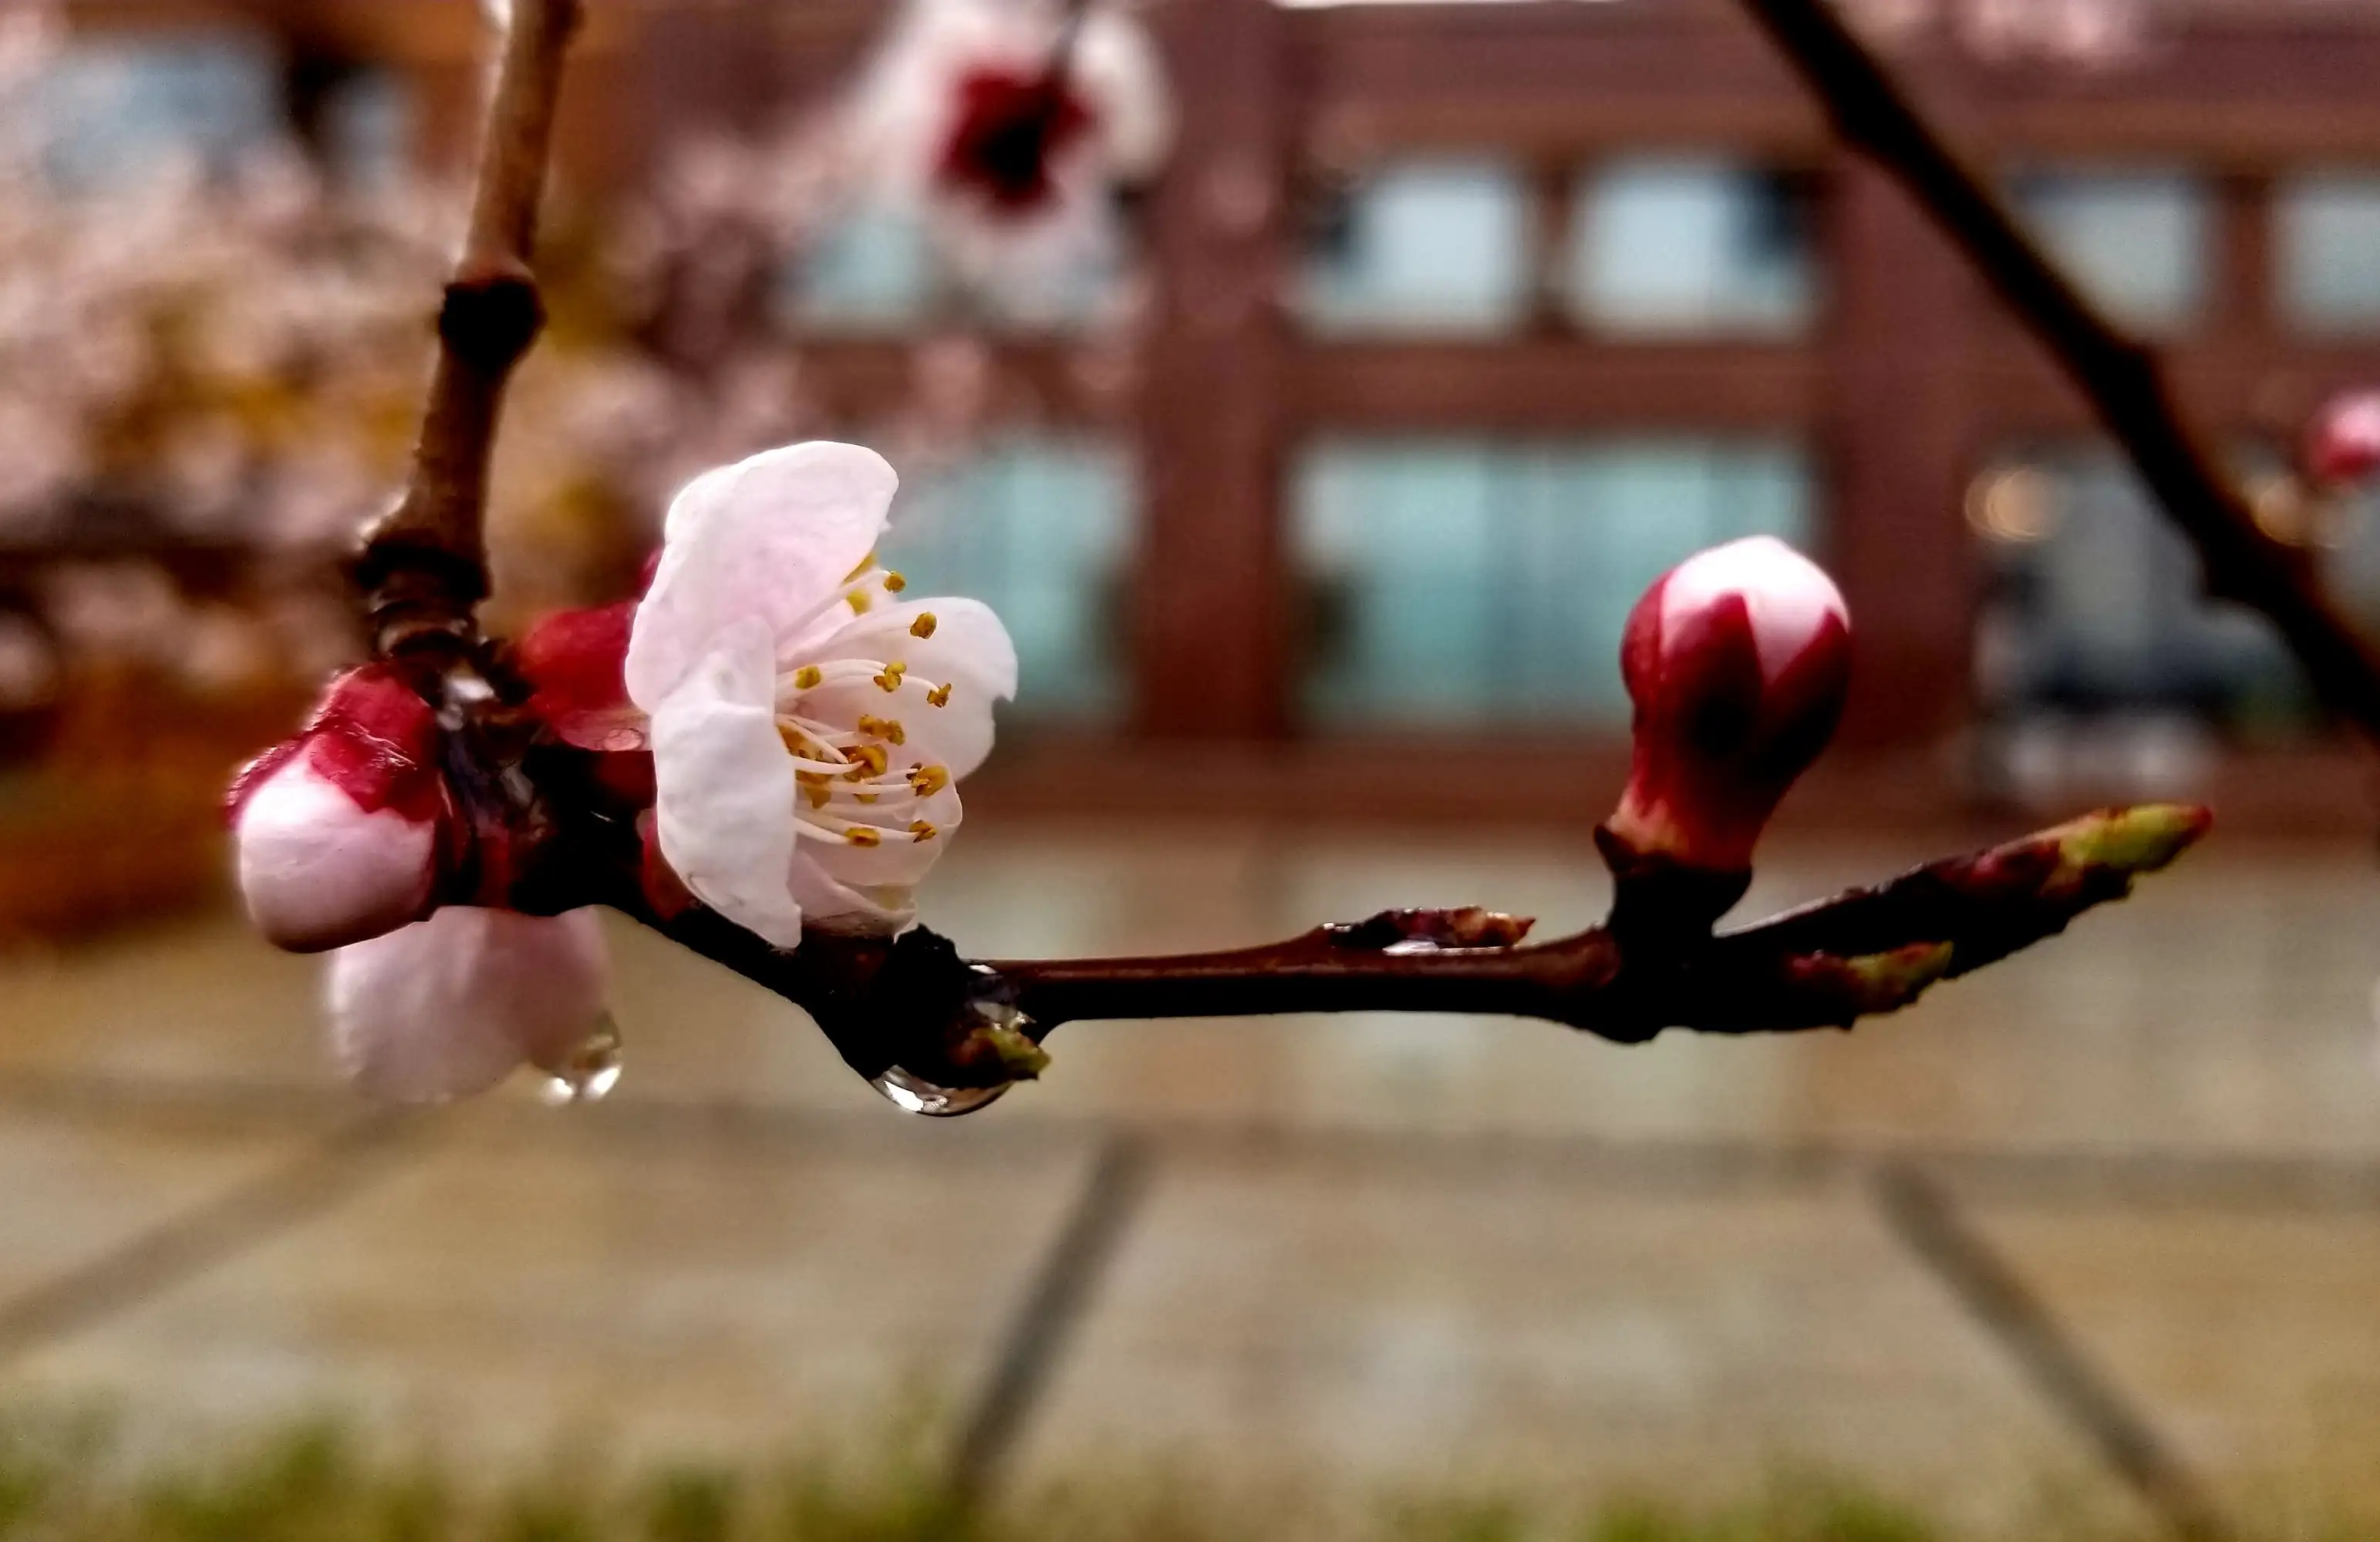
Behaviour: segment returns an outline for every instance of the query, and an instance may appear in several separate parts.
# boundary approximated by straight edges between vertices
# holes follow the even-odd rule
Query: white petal
[[[681,493],[669,513],[662,560],[635,618],[625,670],[630,698],[651,713],[713,647],[722,628],[747,619],[762,622],[771,638],[787,638],[836,594],[881,534],[899,481],[891,466],[872,451],[853,445],[816,441],[770,452],[698,479]]]
[[[318,952],[373,938],[413,920],[429,903],[435,876],[435,828],[431,822],[409,820],[392,808],[368,812],[312,768],[303,749],[246,797],[236,824],[238,880],[251,918],[270,941],[295,952]]]
[[[906,676],[897,692],[887,694],[867,680],[839,684],[803,693],[800,702],[803,714],[823,722],[850,727],[863,714],[897,721],[904,726],[905,743],[891,751],[895,769],[906,770],[914,764],[941,765],[955,779],[972,773],[989,756],[995,740],[991,693],[957,681],[944,706],[933,707],[929,694],[935,682],[915,674]]]
[[[367,1093],[398,1102],[435,1102],[488,1090],[527,1061],[557,1066],[596,1030],[603,1012],[608,971],[601,929],[592,910],[546,917],[451,905],[421,922],[334,953],[328,980],[334,1055]]]
[[[805,841],[800,855],[838,883],[859,893],[878,896],[912,890],[925,879],[962,823],[962,807],[956,789],[946,788],[933,797],[880,817],[887,833],[880,845],[869,846]],[[865,806],[849,807],[838,803],[834,812],[864,823],[877,816],[877,810]],[[936,827],[935,838],[922,842],[910,839],[909,825],[921,819]]]
[[[1100,7],[1087,17],[1079,40],[1074,67],[1074,79],[1097,114],[1096,129],[1108,173],[1125,181],[1141,180],[1159,170],[1172,144],[1175,127],[1173,109],[1157,45],[1140,20],[1113,7]]]
[[[982,601],[960,598],[928,598],[878,608],[843,622],[816,638],[814,654],[806,645],[793,662],[806,663],[856,658],[905,662],[910,674],[939,683],[955,679],[1002,700],[1014,698],[1019,669],[1014,643],[997,615]],[[934,616],[930,637],[914,635],[921,617]]]
[[[798,946],[803,914],[788,892],[787,875],[795,854],[795,764],[776,727],[774,645],[758,622],[738,625],[654,710],[651,733],[657,791],[656,818],[662,853],[692,892],[713,908],[781,949]]]
[[[820,930],[848,935],[889,935],[905,929],[916,917],[914,895],[905,890],[867,892],[847,885],[828,873],[813,854],[825,848],[805,842],[789,870],[791,891],[801,905],[808,924]]]

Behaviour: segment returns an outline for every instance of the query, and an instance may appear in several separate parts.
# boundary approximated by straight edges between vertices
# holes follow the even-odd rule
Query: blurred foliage
[[[1255,1537],[1357,1537],[1386,1542],[2143,1542],[2154,1532],[2103,1521],[2050,1517],[1991,1537],[1940,1524],[1876,1494],[1808,1475],[1779,1478],[1748,1500],[1609,1499],[1582,1515],[1496,1498],[1380,1502],[1335,1517],[1273,1495],[1266,1503],[1220,1496],[1212,1483],[1146,1481],[1117,1473],[1033,1489],[971,1515],[948,1500],[922,1439],[900,1439],[867,1461],[810,1459],[746,1465],[710,1462],[621,1471],[580,1454],[521,1471],[487,1472],[485,1465],[378,1456],[335,1424],[314,1423],[196,1460],[140,1458],[107,1418],[18,1418],[0,1423],[0,1537],[14,1542],[1200,1542]],[[2244,1537],[2339,1542],[2368,1531],[2266,1521]]]

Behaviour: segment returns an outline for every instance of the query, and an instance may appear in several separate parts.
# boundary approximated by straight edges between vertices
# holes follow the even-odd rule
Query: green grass
[[[1757,1497],[1730,1504],[1675,1500],[1607,1500],[1586,1514],[1548,1513],[1512,1500],[1391,1500],[1328,1513],[1276,1494],[1264,1503],[1221,1496],[1213,1483],[1134,1479],[1109,1475],[1008,1498],[986,1515],[961,1514],[944,1497],[913,1440],[865,1468],[814,1461],[748,1466],[685,1464],[621,1473],[583,1456],[520,1473],[468,1474],[453,1463],[377,1457],[332,1425],[317,1425],[202,1457],[137,1458],[103,1419],[0,1421],[0,1542],[1260,1542],[1272,1538],[1357,1538],[1376,1542],[2143,1542],[2150,1533],[2049,1522],[1988,1539],[1956,1533],[1874,1495],[1812,1478],[1776,1481]],[[2298,1529],[2286,1535],[2318,1542],[2359,1533]]]

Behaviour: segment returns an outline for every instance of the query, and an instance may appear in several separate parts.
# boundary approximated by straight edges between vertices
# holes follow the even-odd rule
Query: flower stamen
[[[912,636],[921,640],[932,638],[939,626],[938,618],[932,612],[920,613],[912,624],[909,629]]]
[[[954,686],[954,682],[950,682],[929,690],[927,698],[929,704],[935,708],[945,708],[949,703]]]
[[[883,671],[873,677],[875,684],[888,694],[897,692],[901,686],[906,670],[905,662],[894,662],[885,665]]]

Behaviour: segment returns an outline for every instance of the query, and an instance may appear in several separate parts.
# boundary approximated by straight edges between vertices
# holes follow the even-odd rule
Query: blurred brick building
[[[1530,818],[1594,818],[1625,717],[1611,651],[1633,594],[1685,550],[1757,529],[1805,542],[1838,572],[1861,624],[1860,690],[1834,798],[1863,819],[2003,797],[2048,803],[2166,790],[2224,794],[2251,816],[2321,820],[2358,810],[2357,775],[2325,745],[2289,663],[2257,623],[2199,607],[2187,560],[2098,443],[2082,406],[1894,188],[1830,145],[1819,116],[1726,0],[1283,6],[1262,0],[1173,0],[1151,7],[1184,115],[1180,153],[1138,221],[1152,299],[1130,358],[1059,315],[990,334],[1003,381],[998,427],[960,491],[972,552],[956,575],[1010,614],[1026,655],[1028,722],[988,791],[1054,805],[1430,812],[1444,800],[1415,753],[1482,761],[1546,791]],[[2185,399],[2259,486],[2323,395],[2380,370],[2380,26],[2310,3],[2165,7],[2137,50],[2087,67],[1918,44],[1901,57],[1917,86],[2095,293],[2168,348]],[[565,125],[567,186],[589,203],[636,184],[676,135],[750,125],[832,87],[887,14],[878,0],[598,0]],[[468,136],[480,32],[472,0],[77,0],[94,47],[260,49],[293,116],[357,154],[451,157]],[[810,344],[810,379],[856,436],[914,382],[907,361],[931,280],[913,233],[863,215],[785,282]],[[2345,601],[2380,618],[2380,511],[2344,509],[2283,530],[2317,547]]]

